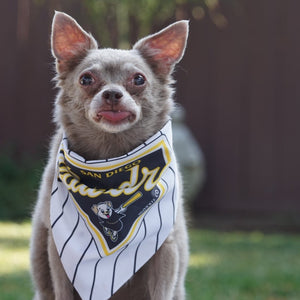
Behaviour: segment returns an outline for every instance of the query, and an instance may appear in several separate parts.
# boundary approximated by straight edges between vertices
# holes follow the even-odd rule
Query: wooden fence
[[[234,212],[300,212],[300,187],[298,175],[300,167],[300,141],[299,137],[300,87],[299,81],[300,67],[300,0],[240,0],[238,6],[227,5],[228,1],[221,1],[222,28],[218,27],[211,18],[205,17],[200,20],[194,18],[195,14],[188,15],[191,21],[191,32],[187,52],[176,73],[178,84],[177,100],[183,104],[187,112],[187,122],[202,148],[206,159],[208,176],[205,187],[197,199],[197,209],[204,210]],[[50,1],[47,7],[34,8],[30,0],[2,1],[0,5],[1,67],[0,82],[1,86],[0,135],[0,146],[5,148],[7,144],[12,144],[20,151],[35,153],[46,149],[51,131],[52,105],[55,93],[53,85],[50,81],[53,73],[49,42],[50,24],[54,9],[59,9],[58,1]]]
[[[179,78],[180,85],[178,98],[187,108],[188,122],[204,151],[207,161],[208,181],[198,201],[199,208],[223,211],[284,212],[295,212],[300,210],[299,158],[300,148],[299,130],[300,126],[300,86],[299,82],[300,66],[300,20],[299,16],[300,2],[296,0],[243,0],[239,13],[223,5],[223,12],[229,24],[221,31],[208,18],[199,23],[192,24],[188,50],[183,63]]]

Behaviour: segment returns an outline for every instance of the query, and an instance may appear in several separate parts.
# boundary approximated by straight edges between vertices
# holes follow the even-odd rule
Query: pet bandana
[[[162,129],[140,146],[123,156],[106,160],[94,161],[87,161],[77,154],[69,150],[67,138],[63,138],[57,158],[57,169],[52,191],[50,215],[53,235],[58,252],[66,273],[83,300],[90,299],[108,299],[150,259],[160,247],[172,230],[176,218],[178,190],[178,182],[176,162],[172,146],[172,137],[171,120]]]

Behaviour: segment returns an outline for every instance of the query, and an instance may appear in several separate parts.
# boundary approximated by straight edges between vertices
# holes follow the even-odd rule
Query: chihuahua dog
[[[160,131],[170,119],[170,114],[174,105],[173,101],[172,74],[174,67],[181,59],[185,50],[188,33],[188,21],[178,21],[157,33],[146,37],[138,41],[131,50],[107,49],[99,49],[96,40],[88,33],[71,17],[61,12],[56,12],[53,20],[51,41],[52,53],[55,59],[57,75],[55,79],[59,90],[55,103],[54,120],[57,126],[50,145],[49,160],[44,172],[32,221],[33,227],[31,242],[31,270],[36,300],[107,299],[145,299],[158,300],[185,299],[184,283],[188,259],[188,240],[184,214],[180,180],[177,187],[178,191],[176,216],[172,228],[155,253],[119,288],[113,291],[109,297],[101,295],[101,289],[107,288],[98,281],[102,274],[109,271],[98,269],[91,286],[100,285],[97,294],[88,296],[83,292],[79,291],[81,283],[70,277],[69,272],[62,262],[62,253],[68,246],[60,248],[54,237],[56,222],[51,221],[50,215],[54,183],[57,178],[58,155],[62,153],[60,149],[63,140],[67,136],[69,151],[64,152],[66,156],[72,152],[84,157],[85,161],[103,161],[126,155]],[[115,219],[122,225],[113,231],[101,224],[100,213],[95,213],[95,208],[100,209],[99,203],[109,203],[107,199],[98,200],[89,206],[90,218],[77,206],[69,202],[62,208],[61,216],[70,204],[74,208],[74,218],[78,228],[79,224],[88,228],[94,217],[96,225],[90,227],[87,232],[92,232],[89,247],[94,243],[93,231],[98,225],[98,232],[104,230],[101,235],[97,233],[108,246],[115,247],[117,239],[121,239],[121,231],[126,229],[125,218],[141,199],[142,192],[126,203],[126,210]],[[132,181],[134,172],[140,169],[134,164],[141,164],[142,159],[138,159],[130,165],[124,167],[124,174],[131,174]],[[79,191],[83,181],[74,174],[74,186],[66,179],[70,192]],[[141,166],[146,184],[150,184],[155,172]],[[155,191],[155,199],[140,212],[138,220],[148,213],[150,204],[160,198],[159,193],[166,188]],[[57,181],[59,184],[74,173],[66,164],[64,171]],[[107,194],[103,190],[84,186],[81,195],[88,191]],[[111,210],[121,205],[111,200]],[[71,254],[69,268],[73,267],[72,262],[75,258]],[[83,247],[79,246],[68,247],[73,251]],[[100,177],[106,173],[94,173]],[[85,239],[85,235],[81,235],[78,240]],[[87,253],[83,252],[79,262]],[[90,275],[85,272],[87,282]],[[74,273],[80,273],[80,266]],[[98,261],[92,269],[96,270]],[[81,173],[89,174],[82,169]],[[60,168],[64,162],[59,163]]]

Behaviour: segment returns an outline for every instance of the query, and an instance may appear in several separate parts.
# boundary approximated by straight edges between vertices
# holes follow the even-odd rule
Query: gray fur
[[[33,230],[31,242],[31,270],[36,300],[53,299],[59,300],[80,299],[67,277],[58,256],[53,239],[50,226],[50,197],[55,168],[57,151],[62,138],[62,131],[66,131],[71,149],[88,159],[100,159],[119,156],[133,149],[161,129],[168,119],[173,106],[173,91],[170,86],[173,82],[171,75],[174,66],[181,58],[184,52],[188,30],[187,22],[183,21],[175,23],[159,33],[140,40],[132,50],[98,49],[96,41],[88,34],[70,17],[62,13],[56,13],[53,23],[52,34],[52,52],[56,60],[57,75],[56,80],[59,91],[55,105],[54,118],[57,129],[50,146],[49,159],[42,178],[38,199],[33,216]],[[172,232],[159,250],[142,269],[110,299],[122,299],[181,300],[185,298],[184,280],[188,261],[188,241],[183,206],[183,202],[181,197],[179,205],[176,223]],[[103,90],[116,89],[122,91],[123,97],[117,109],[130,111],[132,114],[123,122],[113,125],[100,119],[97,114],[105,105],[103,98]],[[174,45],[176,56],[164,49],[155,49],[162,46],[160,36],[177,40],[176,35],[180,36]],[[92,88],[79,85],[79,77],[88,70],[96,78]],[[138,88],[128,81],[131,74],[142,73],[146,78],[146,85]],[[65,42],[63,36],[65,23],[77,33],[78,39]],[[74,44],[68,51],[60,47],[61,43]]]

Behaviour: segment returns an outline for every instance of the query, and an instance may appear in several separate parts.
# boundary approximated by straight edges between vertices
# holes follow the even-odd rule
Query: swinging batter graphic
[[[128,206],[137,200],[142,196],[142,192],[137,192],[126,202],[116,209],[114,209],[111,201],[100,202],[92,206],[91,208],[96,215],[98,216],[99,222],[102,226],[105,234],[110,237],[112,242],[116,242],[118,239],[118,232],[122,230],[123,226],[122,217],[123,219],[126,215],[123,213],[126,212]]]

